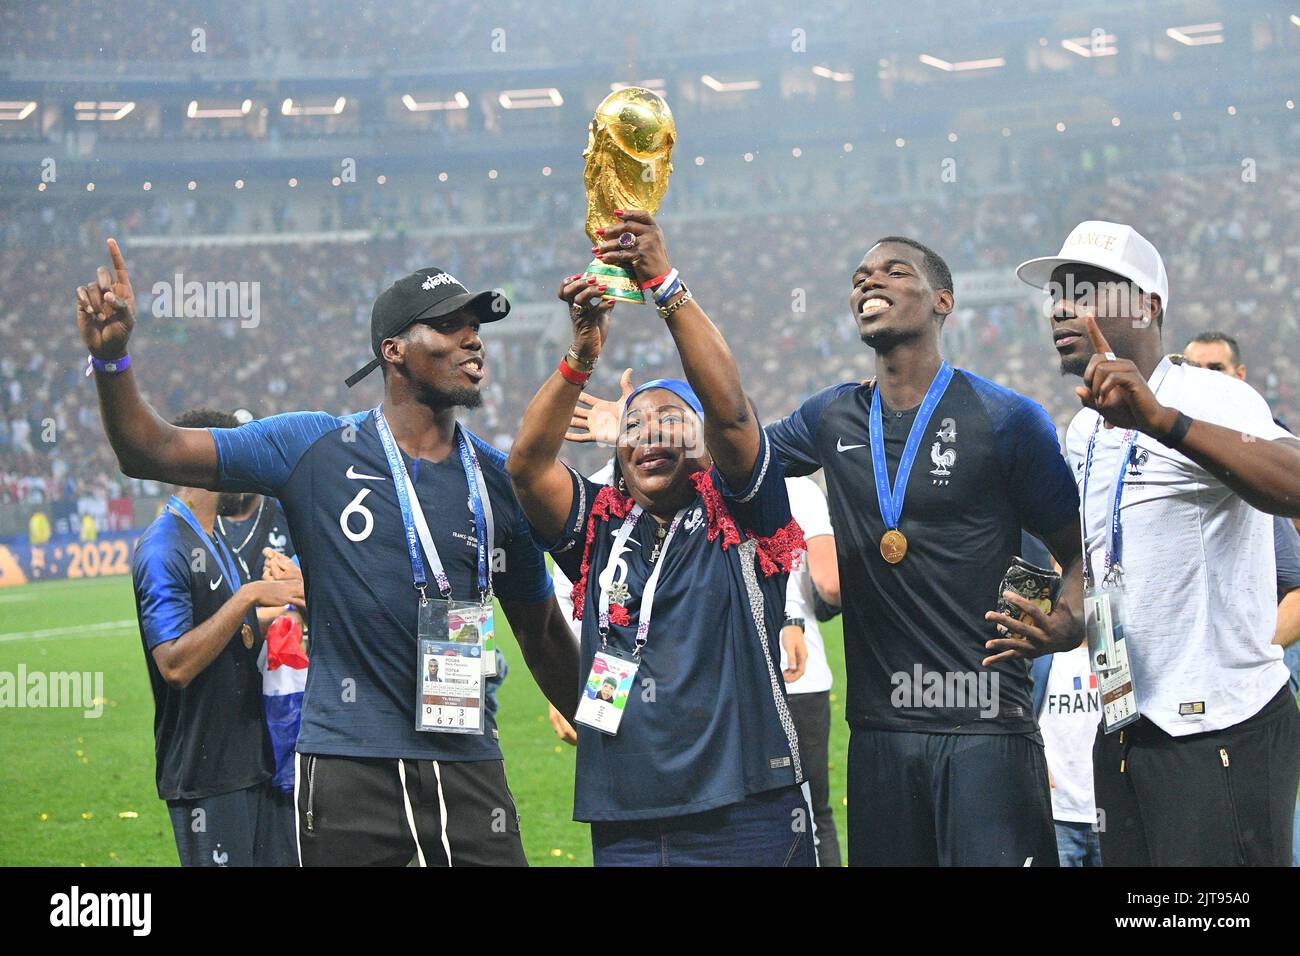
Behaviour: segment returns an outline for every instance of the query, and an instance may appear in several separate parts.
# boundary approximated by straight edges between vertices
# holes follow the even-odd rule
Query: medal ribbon
[[[648,633],[653,611],[654,598],[660,573],[666,562],[666,555],[670,544],[682,520],[689,508],[683,508],[677,512],[661,545],[658,558],[645,585],[639,606],[635,651],[637,655],[648,641]],[[615,537],[605,571],[600,576],[600,580],[612,580],[612,571],[616,554],[620,554],[643,512],[641,505],[635,505],[625,518]],[[603,647],[607,645],[610,622],[608,587],[601,583],[598,595],[598,625]]]
[[[893,487],[890,489],[884,443],[880,391],[879,384],[873,390],[869,421],[871,454],[878,501],[885,527],[889,530],[897,530],[901,517],[908,480],[917,453],[931,418],[954,374],[954,368],[944,360],[930,384],[911,427],[899,463]]]
[[[437,586],[443,598],[449,599],[451,594],[450,584],[400,451],[384,416],[381,404],[373,410],[377,430],[385,451],[397,496],[412,568],[414,585],[424,601],[427,582],[424,563],[420,553],[422,545]],[[458,424],[456,430],[459,454],[469,488],[469,502],[474,515],[477,551],[478,584],[481,598],[488,599],[491,593],[490,548],[494,528],[490,502],[475,451]]]
[[[241,582],[234,560],[225,544],[218,535],[209,535],[202,527],[189,507],[174,494],[168,501],[168,507],[190,527],[207,546],[207,550],[212,554],[222,572],[226,576],[232,595],[238,590]]]

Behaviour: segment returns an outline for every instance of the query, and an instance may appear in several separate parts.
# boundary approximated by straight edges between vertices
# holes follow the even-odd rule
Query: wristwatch
[[[795,626],[802,630],[805,630],[805,619],[800,617],[794,617],[786,616],[782,627]]]

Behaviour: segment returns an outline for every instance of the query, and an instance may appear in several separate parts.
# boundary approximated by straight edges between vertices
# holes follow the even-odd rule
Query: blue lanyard
[[[897,529],[901,517],[908,480],[918,450],[934,411],[945,392],[954,374],[954,368],[944,360],[931,383],[911,427],[899,464],[892,490],[889,485],[884,443],[880,391],[878,383],[873,389],[869,421],[871,453],[878,501],[886,529]]]
[[[232,595],[237,591],[241,583],[234,560],[226,546],[219,535],[209,535],[202,527],[190,508],[174,494],[168,501],[168,507],[190,527],[205,544],[212,545],[209,549],[217,562],[220,569],[229,582]]]
[[[410,491],[414,487],[409,478],[402,455],[383,414],[382,404],[373,410],[376,426],[387,457],[403,521],[405,537],[412,567],[414,584],[423,599],[427,582],[421,551],[420,535],[415,522]],[[459,425],[456,430],[459,456],[467,479],[470,506],[474,514],[477,554],[478,588],[481,597],[491,594],[489,562],[490,558],[489,525],[480,470],[476,453]],[[436,584],[443,598],[450,598],[451,586],[431,535],[425,545]]]
[[[1123,449],[1116,479],[1111,513],[1108,546],[1104,564],[1105,580],[1109,580],[1113,573],[1121,573],[1122,533],[1121,508],[1125,474],[1133,457],[1137,435],[1137,430],[1127,430],[1122,440]],[[1083,526],[1082,539],[1085,577],[1090,583],[1093,579],[1088,554],[1086,513],[1088,487],[1096,443],[1103,419],[1099,416],[1089,440],[1087,448],[1080,506],[1081,521]]]

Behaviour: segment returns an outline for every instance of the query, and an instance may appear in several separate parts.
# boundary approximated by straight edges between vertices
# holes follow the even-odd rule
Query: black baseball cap
[[[492,322],[506,317],[511,305],[502,293],[490,290],[472,294],[456,279],[442,269],[430,266],[397,281],[377,297],[372,310],[371,323],[372,352],[376,356],[344,381],[350,388],[380,365],[381,344],[384,340],[398,335],[416,321],[444,316],[463,308],[469,308],[481,322]]]

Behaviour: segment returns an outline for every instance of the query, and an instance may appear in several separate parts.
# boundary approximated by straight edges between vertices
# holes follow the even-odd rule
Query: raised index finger
[[[129,277],[125,262],[119,247],[115,239],[109,238],[107,241],[108,250],[112,261],[116,276],[117,281],[125,285],[129,285]]]
[[[1110,360],[1114,360],[1114,353],[1098,326],[1093,315],[1085,315],[1085,327],[1097,353]]]

